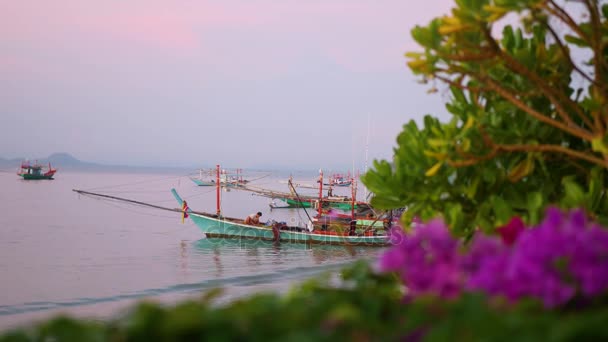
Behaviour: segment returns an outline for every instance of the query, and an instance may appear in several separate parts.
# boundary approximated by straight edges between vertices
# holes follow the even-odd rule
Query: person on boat
[[[257,212],[246,217],[244,221],[245,224],[254,225],[259,225],[260,223],[260,221],[259,220],[262,215],[262,213],[261,212]]]

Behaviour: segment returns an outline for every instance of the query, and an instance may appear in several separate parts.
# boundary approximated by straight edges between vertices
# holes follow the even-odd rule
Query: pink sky
[[[275,87],[290,98],[312,94],[311,109],[330,108],[320,117],[335,116],[332,122],[358,117],[367,117],[373,108],[382,107],[393,113],[374,121],[374,126],[392,126],[388,131],[376,132],[383,145],[377,148],[390,151],[401,125],[411,118],[418,119],[424,114],[442,107],[418,108],[413,112],[403,113],[411,84],[413,79],[405,66],[404,52],[418,49],[409,35],[411,28],[448,12],[452,2],[447,0],[414,1],[330,0],[298,1],[294,0],[162,1],[84,1],[78,0],[26,1],[6,1],[0,5],[0,77],[5,80],[3,93],[12,98],[8,102],[13,133],[26,127],[44,135],[44,127],[31,127],[19,119],[19,112],[34,115],[51,115],[84,131],[83,135],[58,142],[44,151],[16,146],[3,140],[0,156],[11,157],[37,153],[42,156],[54,148],[87,158],[132,160],[128,152],[115,153],[116,145],[101,146],[99,137],[114,124],[119,137],[128,136],[135,126],[118,127],[119,119],[129,115],[129,122],[142,122],[143,118],[150,118],[150,108],[169,110],[179,103],[180,116],[193,120],[207,115],[216,123],[214,108],[230,101],[230,114],[242,120],[244,125],[260,122],[267,126],[278,127],[275,119],[284,115],[289,102],[277,107],[270,95]],[[401,76],[404,98],[394,103],[372,103],[372,97],[360,113],[352,113],[363,104],[348,104],[350,96],[379,92],[373,98],[394,97],[381,89],[394,86]],[[162,133],[166,120],[160,110],[142,135],[142,140],[156,140],[150,132]],[[326,98],[323,91],[317,92],[316,82],[330,84],[342,103]],[[93,127],[81,117],[86,114],[107,116],[106,124]],[[158,156],[146,151],[140,162],[151,162]],[[417,89],[411,100],[415,102],[425,90],[416,84]],[[79,138],[85,147],[75,151],[69,150]],[[248,128],[236,126],[236,131],[248,138]],[[168,155],[174,147],[167,146],[155,146]],[[355,81],[370,89],[349,89]],[[205,98],[204,93],[210,89],[215,92],[212,98]],[[255,121],[249,113],[252,105],[256,108]],[[263,95],[258,97],[251,93],[263,88]],[[75,102],[72,97],[75,93],[81,95]],[[265,86],[249,88],[260,82]],[[167,99],[159,99],[159,94],[165,94]],[[52,127],[59,130],[61,125],[56,123]],[[167,157],[167,162],[178,161]],[[302,123],[308,129],[313,126]]]

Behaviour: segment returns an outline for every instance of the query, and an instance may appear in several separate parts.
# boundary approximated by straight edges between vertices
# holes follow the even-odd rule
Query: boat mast
[[[322,209],[323,185],[323,173],[321,168],[319,171],[320,174],[319,179],[319,194],[318,213],[319,217],[321,217],[322,213]]]
[[[351,220],[355,220],[355,213],[354,215],[355,207],[356,189],[356,187],[354,178],[355,177],[351,178]]]
[[[220,166],[218,163],[216,166],[216,200],[217,208],[216,212],[218,216],[219,217],[221,213],[220,198]]]
[[[369,146],[370,126],[370,114],[368,114],[367,136],[366,139],[365,155],[365,159],[364,174],[367,173],[368,163],[368,154]],[[368,191],[367,192],[367,187],[365,187],[364,196],[364,201],[367,201]]]

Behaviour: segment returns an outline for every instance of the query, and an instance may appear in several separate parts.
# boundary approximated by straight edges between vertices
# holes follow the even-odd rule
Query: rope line
[[[187,175],[181,175],[177,176],[173,176],[160,178],[156,179],[148,180],[137,182],[126,183],[113,185],[96,187],[87,189],[88,190],[97,190],[113,188],[132,185],[149,183],[153,182],[160,181],[175,179],[180,179],[183,177],[187,177]]]
[[[75,192],[84,195],[95,196],[115,200],[122,201],[139,205],[172,212],[182,213],[183,211],[177,208],[170,208],[152,204],[134,200],[113,196],[103,194],[95,193],[77,189],[71,189]],[[207,213],[194,211],[190,210],[189,213],[192,213],[202,215],[211,215]]]
[[[166,219],[171,219],[175,216],[160,215],[152,214],[127,208],[127,206],[134,207],[138,207],[142,205],[130,203],[122,203],[122,201],[114,200],[111,199],[95,198],[89,195],[85,196],[90,197],[94,200],[103,201],[106,205],[123,210],[129,210],[129,213],[131,213],[143,216],[156,217]]]

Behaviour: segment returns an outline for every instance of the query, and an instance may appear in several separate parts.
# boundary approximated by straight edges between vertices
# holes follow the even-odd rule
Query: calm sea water
[[[180,207],[169,191],[173,187],[186,199],[193,210],[216,212],[216,195],[214,187],[198,187],[184,175],[88,173],[64,172],[60,170],[53,181],[23,181],[14,174],[0,171],[0,330],[25,325],[63,313],[78,317],[101,319],[115,317],[143,299],[170,304],[197,295],[210,288],[221,287],[225,289],[224,301],[259,291],[285,291],[298,282],[327,271],[335,271],[357,259],[376,257],[382,249],[364,247],[350,248],[335,246],[310,246],[295,244],[276,245],[266,242],[207,239],[190,220],[182,224],[180,214],[79,195],[71,189],[83,189],[173,208]],[[300,209],[269,209],[270,199],[241,191],[222,192],[222,211],[225,216],[244,217],[252,212],[263,211],[262,221],[273,219],[297,224],[307,222],[306,213]],[[287,185],[278,182],[286,178],[270,173],[255,181],[251,185],[287,191]],[[336,191],[350,194],[350,187]],[[311,194],[314,190],[302,190],[301,194]]]

